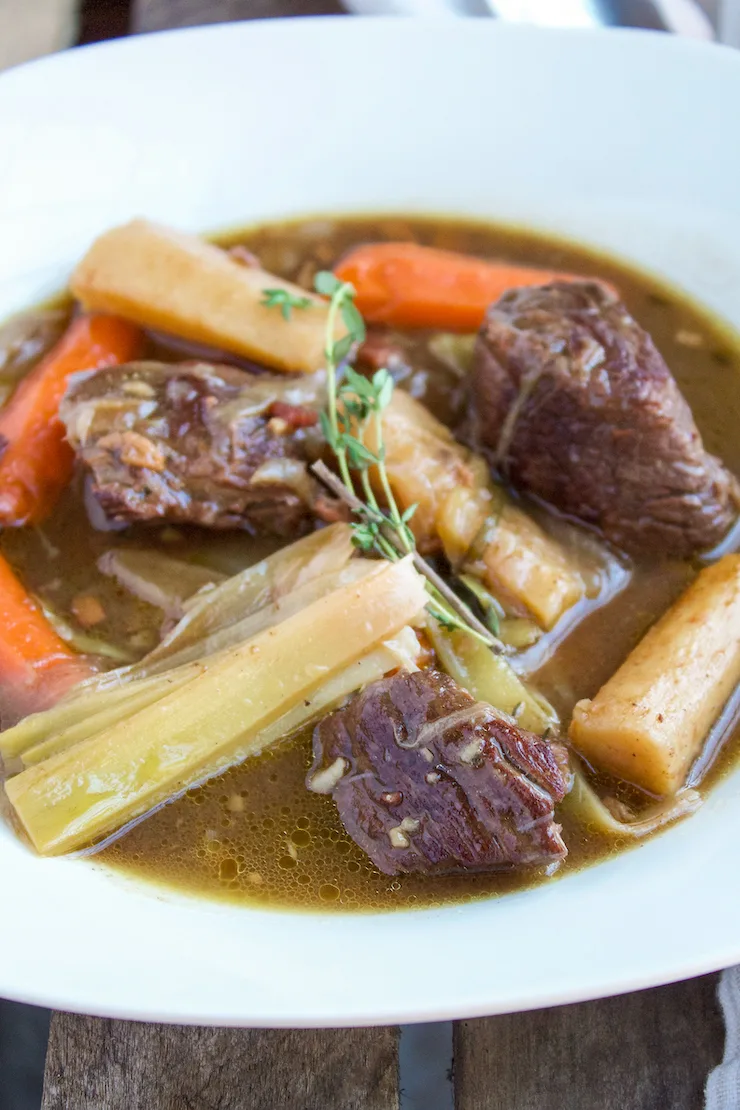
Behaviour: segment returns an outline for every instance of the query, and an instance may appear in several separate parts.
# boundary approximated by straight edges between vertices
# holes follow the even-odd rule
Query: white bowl
[[[8,73],[0,79],[0,317],[56,289],[94,235],[110,225],[141,213],[194,231],[300,213],[396,210],[474,215],[536,224],[612,249],[671,279],[740,327],[740,148],[736,142],[740,55],[655,34],[541,32],[477,21],[432,26],[411,21],[319,19],[225,26],[140,38],[62,55]],[[740,887],[736,879],[740,807],[740,773],[726,778],[697,815],[632,852],[526,892],[465,906],[385,915],[299,915],[209,904],[124,881],[91,862],[37,859],[4,826],[0,833],[0,994],[60,1008],[130,1018],[249,1025],[342,1025],[482,1015],[590,998],[681,978],[740,961]]]

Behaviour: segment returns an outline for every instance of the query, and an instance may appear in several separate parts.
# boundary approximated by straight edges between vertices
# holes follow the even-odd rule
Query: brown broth
[[[159,810],[98,855],[103,863],[145,879],[206,897],[295,909],[349,910],[402,909],[489,897],[532,885],[546,877],[538,871],[428,878],[410,875],[392,879],[379,873],[345,834],[331,799],[307,792],[304,779],[311,760],[310,729],[270,753],[234,769]],[[259,255],[265,268],[310,286],[314,270],[329,267],[350,247],[369,240],[406,239],[468,253],[599,276],[616,284],[634,315],[653,336],[692,406],[706,444],[740,474],[740,442],[734,432],[740,421],[740,345],[712,317],[670,289],[612,259],[568,243],[516,229],[444,220],[384,216],[269,225],[225,237],[224,244],[243,243]],[[142,652],[157,636],[162,614],[143,603],[135,603],[96,570],[96,559],[113,545],[156,544],[176,555],[232,572],[264,555],[266,546],[241,534],[213,535],[183,528],[99,533],[89,527],[78,488],[72,488],[42,530],[5,532],[0,545],[27,584],[66,615],[76,594],[93,593],[105,605],[106,621],[96,632],[122,645],[140,642]],[[531,675],[532,682],[556,705],[566,727],[576,699],[593,695],[654,621],[697,573],[694,564],[667,561],[634,568],[626,589],[602,607],[595,607],[548,655],[546,643],[536,649],[543,661]],[[414,392],[441,416],[451,418],[459,408],[459,381],[427,351],[427,333],[409,336],[416,375]],[[624,843],[585,831],[573,818],[564,817],[564,834],[570,853],[558,876],[624,849]],[[734,733],[703,782],[707,789],[735,761],[740,742]],[[619,785],[600,779],[604,788],[619,792]],[[623,797],[634,802],[636,792],[626,790]]]

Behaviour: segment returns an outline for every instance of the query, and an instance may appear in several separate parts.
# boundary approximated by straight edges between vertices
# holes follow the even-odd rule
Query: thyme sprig
[[[290,321],[292,309],[307,309],[313,302],[309,296],[299,296],[284,288],[262,289],[263,297],[261,305],[268,308],[279,307],[284,320]]]
[[[339,479],[322,463],[314,464],[313,471],[334,493],[348,504],[357,518],[353,525],[353,543],[364,552],[374,551],[392,561],[410,553],[418,570],[424,575],[429,596],[428,610],[443,626],[461,629],[490,646],[500,646],[495,638],[470,609],[418,553],[409,523],[417,507],[413,505],[401,512],[394,496],[386,468],[381,416],[392,400],[394,383],[388,369],[378,369],[371,379],[359,374],[347,361],[365,337],[365,324],[354,302],[355,288],[328,271],[316,274],[315,288],[318,293],[329,298],[325,351],[328,402],[326,411],[321,414],[321,428],[337,462]],[[385,509],[378,503],[370,478],[370,468],[375,468],[385,503]],[[339,318],[343,323],[347,333],[335,340]],[[373,450],[367,444],[368,432],[372,433]],[[362,496],[358,495],[357,480]]]

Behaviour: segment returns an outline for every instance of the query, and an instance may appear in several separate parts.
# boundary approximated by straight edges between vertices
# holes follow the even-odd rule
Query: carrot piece
[[[60,696],[71,686],[91,673],[90,665],[63,641],[49,623],[37,603],[30,597],[6,560],[0,554],[0,686],[18,712],[24,713],[41,708]]]
[[[80,316],[73,320],[63,337],[31,373],[22,381],[6,406],[0,412],[0,464],[0,525],[15,526],[38,522],[47,515],[72,476],[74,453],[65,438],[64,428],[58,417],[58,409],[70,375],[80,371],[97,369],[129,361],[139,354],[142,333],[131,324],[116,317],[94,314]]]
[[[580,280],[573,275],[502,262],[488,262],[469,256],[407,242],[385,242],[363,245],[349,252],[336,267],[336,275],[343,281],[352,283],[357,291],[356,305],[368,321],[386,323],[401,327],[430,327],[462,332],[475,332],[481,325],[488,307],[507,290],[516,287],[546,284],[554,280]]]

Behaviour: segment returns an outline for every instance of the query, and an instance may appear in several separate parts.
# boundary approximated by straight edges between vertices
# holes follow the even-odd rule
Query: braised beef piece
[[[243,527],[290,538],[312,526],[315,485],[307,466],[318,439],[318,409],[321,404],[321,380],[314,377],[291,378],[248,374],[230,367],[202,363],[184,364],[138,363],[74,377],[60,407],[68,438],[91,478],[92,492],[108,520],[117,522],[162,521],[197,524],[215,528]]]
[[[606,287],[596,282],[561,283],[509,291],[491,307],[478,339],[472,383],[472,434],[494,466],[515,485],[598,530],[625,551],[686,556],[716,544],[731,526],[738,507],[738,483],[719,461],[705,451],[689,407],[655,345],[622,304]]]
[[[478,703],[450,677],[432,669],[411,674],[402,672],[370,685],[342,708],[320,722],[313,733],[314,764],[306,782],[311,790],[332,794],[346,831],[381,871],[389,875],[407,872],[444,873],[557,863],[567,854],[553,811],[554,802],[563,798],[568,786],[554,749],[544,740],[517,727],[512,720],[486,704]]]

